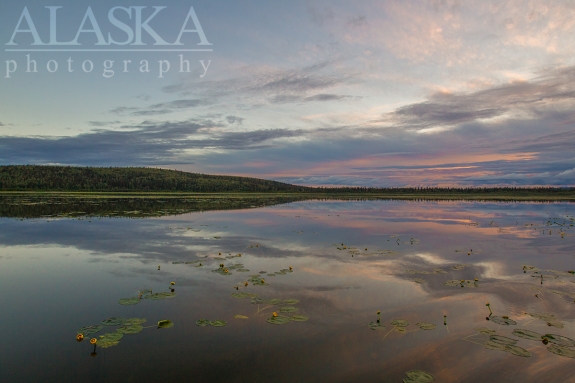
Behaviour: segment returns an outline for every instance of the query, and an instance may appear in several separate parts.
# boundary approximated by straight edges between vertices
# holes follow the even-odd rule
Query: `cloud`
[[[273,146],[271,142],[277,139],[305,136],[306,132],[301,130],[275,129],[257,130],[238,132],[221,130],[227,125],[223,122],[190,119],[185,121],[169,122],[145,121],[139,124],[122,126],[123,131],[102,129],[70,137],[14,137],[6,136],[0,137],[0,160],[4,163],[50,163],[91,165],[118,164],[142,165],[178,163],[192,163],[194,158],[188,151],[205,149],[218,150],[254,150]]]
[[[169,94],[173,93],[188,94],[193,93],[198,97],[213,104],[224,103],[228,106],[230,102],[240,102],[244,104],[259,105],[266,101],[273,104],[299,102],[313,96],[309,93],[326,90],[352,81],[355,75],[351,72],[339,68],[337,73],[334,69],[335,61],[324,61],[319,63],[295,69],[272,69],[260,67],[250,67],[242,69],[243,75],[228,79],[196,82],[196,80],[187,78],[178,83],[164,87],[163,91]],[[315,101],[312,98],[306,101]]]
[[[226,119],[228,123],[232,125],[235,124],[242,125],[244,120],[246,119],[235,116],[227,116]]]
[[[116,114],[123,114],[128,113],[133,116],[141,116],[162,115],[171,113],[175,111],[189,109],[204,105],[208,105],[206,101],[198,99],[182,99],[161,103],[154,104],[143,108],[131,107],[119,107],[111,110],[110,112]]]
[[[112,125],[121,124],[121,122],[117,120],[115,121],[89,121],[88,124],[92,126],[99,127],[108,126]]]

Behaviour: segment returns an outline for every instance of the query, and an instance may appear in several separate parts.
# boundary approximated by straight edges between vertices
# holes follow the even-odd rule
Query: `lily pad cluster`
[[[124,335],[132,334],[136,334],[142,331],[145,327],[141,326],[148,320],[144,318],[133,318],[111,317],[102,321],[100,324],[96,325],[84,326],[76,332],[86,337],[97,333],[105,327],[119,327],[113,332],[108,332],[100,336],[92,343],[102,348],[106,348],[118,345]],[[173,322],[169,320],[164,320],[159,322],[158,323],[158,328],[169,328],[173,326]]]
[[[121,305],[135,305],[140,303],[142,299],[155,300],[159,300],[169,298],[173,298],[177,295],[173,291],[165,292],[153,293],[152,290],[146,290],[140,291],[139,297],[122,298],[117,302]]]
[[[216,320],[200,319],[196,321],[196,325],[202,327],[210,326],[217,327],[222,327],[228,324],[227,323],[227,322],[223,320]]]

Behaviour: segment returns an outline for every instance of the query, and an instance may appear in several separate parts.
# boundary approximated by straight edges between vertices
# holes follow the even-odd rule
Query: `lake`
[[[139,207],[83,202],[99,208],[92,213],[52,201],[46,211],[34,201],[5,202],[0,223],[0,285],[2,289],[0,319],[0,382],[116,382],[169,381],[220,382],[394,382],[411,381],[462,382],[571,382],[575,355],[575,274],[574,203],[557,203],[445,201],[298,201],[265,206],[248,203],[218,210],[177,208],[159,200],[148,213]],[[86,333],[82,342],[76,339],[78,333]],[[97,338],[96,348],[89,342]]]

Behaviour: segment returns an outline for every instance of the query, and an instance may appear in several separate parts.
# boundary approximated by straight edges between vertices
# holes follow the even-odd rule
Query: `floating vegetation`
[[[420,328],[420,329],[425,330],[434,330],[436,327],[436,325],[429,323],[422,322],[414,324]]]
[[[390,322],[394,327],[398,327],[403,328],[408,326],[409,324],[409,322],[407,320],[403,319],[395,319]]]
[[[220,266],[218,269],[212,270],[212,272],[217,273],[221,275],[226,275],[224,276],[230,275],[232,274],[227,267],[224,266],[224,264],[220,264]]]
[[[271,324],[277,325],[281,325],[285,324],[290,323],[291,319],[291,318],[287,316],[277,315],[275,312],[274,314],[276,315],[273,315],[267,319],[267,322]]]
[[[140,303],[140,298],[136,297],[133,297],[129,298],[123,298],[118,301],[119,304],[122,305],[135,305],[139,303]]]
[[[300,301],[296,299],[287,299],[283,300],[282,304],[290,305],[294,305],[299,303]]]
[[[242,268],[240,269],[235,270],[238,272],[248,272],[251,270]]]
[[[223,320],[213,320],[215,321],[210,321],[210,325],[214,327],[222,327],[228,324],[227,323],[227,322]]]
[[[210,322],[212,321],[204,319],[200,319],[195,322],[197,326],[206,327],[204,326],[208,326],[212,323]]]
[[[529,357],[532,355],[527,350],[522,348],[518,346],[508,345],[510,346],[506,346],[506,350],[504,350],[510,353],[510,354],[522,357]]]
[[[100,331],[103,327],[102,325],[94,325],[90,326],[85,326],[81,328],[77,331],[77,334],[81,334],[84,336],[88,336],[96,333]]]
[[[235,319],[250,319],[246,316],[237,314],[237,315],[234,316]]]
[[[564,327],[564,324],[556,319],[554,315],[549,313],[524,313],[534,318],[542,320],[546,322],[548,326],[552,326],[560,329]]]
[[[517,340],[500,335],[490,335],[490,341],[504,345],[515,345],[517,342]]]
[[[293,306],[284,306],[279,309],[280,312],[285,313],[290,313],[298,311],[298,308]]]
[[[566,347],[554,345],[552,345],[547,348],[547,350],[557,355],[575,359],[575,350]]]
[[[170,320],[161,320],[157,322],[157,328],[159,329],[163,329],[170,328],[174,326],[174,323]]]
[[[105,326],[115,326],[122,325],[125,323],[125,319],[120,317],[112,317],[102,321],[101,324]]]
[[[423,284],[427,282],[423,279],[417,278],[416,277],[413,281],[419,284]]]
[[[97,342],[98,346],[102,348],[106,348],[114,346],[116,346],[123,337],[125,335],[119,332],[111,332],[100,336]]]
[[[124,334],[135,334],[140,332],[143,330],[143,326],[142,326],[138,324],[134,324],[132,325],[119,327],[117,330],[117,332]]]
[[[497,324],[504,325],[515,325],[518,323],[513,320],[505,316],[489,316],[488,319]]]
[[[465,264],[456,264],[458,265],[453,265],[451,268],[451,270],[457,270],[455,271],[463,270],[469,266]]]
[[[255,275],[257,276],[252,276],[249,280],[248,278],[248,282],[252,283],[252,285],[257,286],[268,286],[269,284],[265,282],[265,279],[260,277],[259,275]]]
[[[266,301],[263,299],[259,297],[253,297],[250,301],[251,304],[264,304]]]
[[[543,335],[533,331],[522,329],[517,329],[512,332],[512,334],[518,337],[530,340],[537,341],[541,341],[543,337]]]
[[[558,346],[565,347],[575,347],[575,341],[569,338],[560,335],[552,334],[545,334],[544,337],[548,339],[549,342]]]
[[[404,378],[403,381],[405,383],[429,383],[434,382],[435,378],[429,373],[421,370],[413,370],[405,373],[405,375],[409,378]]]
[[[161,292],[159,293],[149,293],[145,295],[142,296],[143,299],[154,300],[159,300],[169,298],[173,298],[176,296],[175,292]]]
[[[304,322],[309,320],[309,317],[302,315],[296,315],[298,314],[291,316],[290,319],[291,321],[300,322]]]
[[[370,322],[368,325],[368,327],[372,329],[372,330],[381,331],[387,328],[386,327],[386,326],[376,321],[377,322]]]
[[[479,333],[483,335],[492,335],[496,334],[496,331],[489,329],[485,327],[474,328]]]

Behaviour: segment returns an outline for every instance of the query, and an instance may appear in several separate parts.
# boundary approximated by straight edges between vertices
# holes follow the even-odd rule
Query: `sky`
[[[460,0],[250,1],[110,1],[62,0],[58,1],[3,1],[0,5],[0,110],[0,164],[53,164],[87,166],[146,166],[210,174],[249,176],[305,185],[397,187],[402,186],[575,186],[575,1],[464,1]]]

